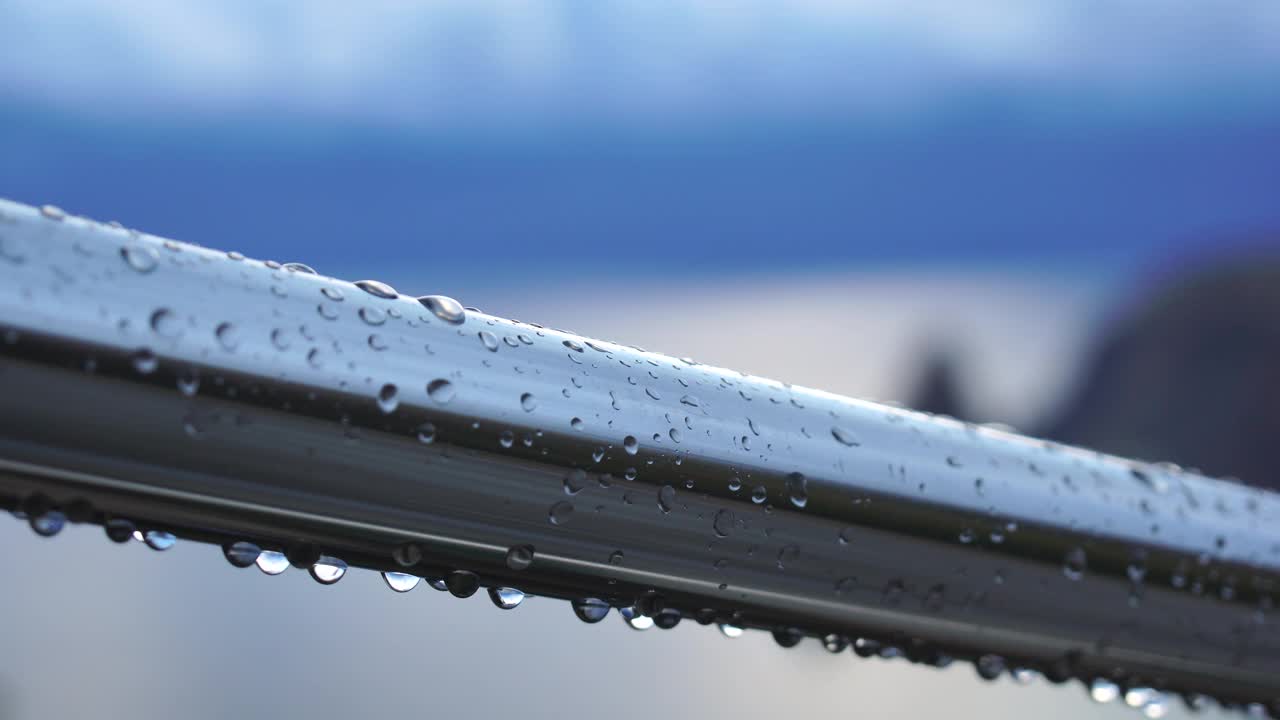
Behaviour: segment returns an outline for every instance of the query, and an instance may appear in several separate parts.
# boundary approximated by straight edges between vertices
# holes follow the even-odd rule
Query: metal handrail
[[[617,607],[634,623],[668,627],[684,619],[771,630],[783,646],[813,635],[830,647],[939,665],[969,659],[985,678],[1023,667],[1052,679],[1195,694],[1272,709],[1280,694],[1280,638],[1272,609],[1280,575],[1280,496],[1170,467],[1134,462],[992,429],[802,388],[461,308],[449,298],[405,296],[377,282],[341,282],[301,266],[251,260],[43,209],[0,201],[0,500],[45,533],[67,521],[101,523],[115,540],[137,534],[160,548],[176,537],[224,544],[234,563],[291,563],[329,581],[350,565],[388,572],[392,584],[423,578],[463,596],[488,586],[500,606],[526,593],[566,598],[588,622]]]

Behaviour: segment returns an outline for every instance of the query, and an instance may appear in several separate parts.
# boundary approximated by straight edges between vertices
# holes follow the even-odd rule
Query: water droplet
[[[521,604],[525,598],[525,594],[521,591],[517,589],[508,587],[491,587],[488,591],[489,596],[494,605],[499,608],[506,610],[513,609]]]
[[[258,568],[265,574],[274,576],[283,573],[289,566],[289,562],[284,553],[272,550],[264,550],[260,552],[255,561]]]
[[[637,479],[638,475],[637,470],[633,467],[629,467],[624,470],[623,476],[625,480],[629,481],[633,481]]]
[[[975,533],[973,529],[969,528],[965,528],[960,531],[957,539],[963,544],[969,544],[973,542],[975,538]]]
[[[569,520],[574,512],[574,508],[572,504],[566,501],[559,501],[552,505],[549,511],[548,519],[551,524],[559,526],[565,525]]]
[[[431,295],[417,298],[420,303],[441,320],[451,324],[462,324],[465,320],[465,310],[459,302],[450,297],[438,295]]]
[[[105,533],[111,542],[122,543],[129,541],[136,528],[132,522],[123,518],[111,518],[104,526]]]
[[[584,347],[576,341],[565,339],[562,344],[569,349],[579,353],[584,352]]]
[[[571,427],[576,430],[582,430],[584,424],[582,420],[577,417],[573,417],[570,422]],[[596,460],[597,462],[600,460]]]
[[[61,221],[65,219],[66,215],[65,211],[56,206],[47,204],[40,207],[40,211],[41,215],[49,219],[56,221]]]
[[[215,335],[219,343],[224,350],[231,351],[235,350],[239,344],[238,330],[229,322],[223,322],[216,327],[215,331]]]
[[[158,256],[155,250],[151,247],[133,244],[127,244],[120,249],[121,255],[128,266],[137,272],[146,274],[155,270],[158,264]]]
[[[431,444],[435,440],[437,432],[436,427],[431,422],[426,422],[418,427],[417,436],[420,443],[425,444]]]
[[[834,425],[831,429],[832,436],[840,443],[845,446],[854,447],[860,446],[861,444],[857,437],[850,431],[844,428]]]
[[[322,556],[310,569],[310,573],[314,580],[326,586],[337,582],[344,576],[347,569],[347,563],[340,559],[328,556]]]
[[[156,334],[166,338],[175,338],[181,335],[182,329],[180,321],[175,313],[166,308],[159,308],[152,313],[150,320],[150,325],[152,329]]]
[[[837,595],[846,595],[854,591],[857,586],[857,580],[853,577],[844,577],[837,581],[833,587]]]
[[[393,288],[386,284],[378,281],[370,280],[364,280],[353,283],[358,287],[368,293],[380,298],[389,299],[394,299],[398,297],[398,293]]]
[[[805,476],[798,472],[793,472],[786,476],[786,484],[789,497],[792,504],[798,508],[804,508],[808,502],[807,489],[807,480]]]
[[[149,348],[140,348],[134,352],[131,359],[133,367],[138,373],[146,375],[155,371],[158,367],[159,362],[157,357]]]
[[[513,433],[509,430],[504,430],[499,435],[499,444],[505,449],[510,449],[514,444],[515,438]]]
[[[676,498],[676,489],[670,485],[664,485],[659,489],[657,501],[660,508],[664,514],[670,513],[674,506]]]
[[[727,537],[733,529],[735,518],[733,512],[727,509],[720,509],[716,513],[713,519],[713,530],[718,537]]]
[[[979,676],[985,680],[993,680],[999,677],[1005,671],[1005,661],[1000,655],[988,654],[980,656],[975,662],[975,668]]]
[[[607,562],[611,565],[618,566],[622,564],[625,558],[624,553],[620,550],[615,550],[610,555]]]
[[[367,324],[373,326],[379,326],[384,324],[386,320],[386,313],[377,308],[371,307],[361,307],[358,312],[358,316]]]
[[[743,628],[739,626],[725,623],[720,623],[718,627],[720,631],[725,637],[732,638],[738,638],[742,636],[744,632]]]
[[[1119,697],[1120,690],[1117,684],[1104,678],[1095,678],[1090,685],[1089,691],[1091,699],[1098,703],[1111,703]]]
[[[795,545],[786,545],[780,549],[777,558],[777,567],[780,569],[786,569],[787,566],[794,563],[799,558],[800,552],[800,548]]]
[[[1165,717],[1168,712],[1168,705],[1163,696],[1158,695],[1142,707],[1142,712],[1144,716],[1153,720]],[[1255,717],[1262,717],[1262,715],[1255,715]]]
[[[654,626],[654,619],[641,613],[634,607],[619,608],[619,612],[628,626],[635,630],[642,631],[650,629]]]
[[[169,549],[176,544],[176,537],[171,533],[159,530],[149,530],[144,533],[144,540],[147,545],[154,550],[159,551],[164,551]]]
[[[53,537],[62,531],[67,521],[66,515],[58,510],[50,510],[43,513],[29,517],[28,522],[32,530],[37,534],[44,537]]]
[[[520,402],[522,409],[526,412],[531,412],[537,408],[537,401],[534,395],[526,392],[520,396]]]
[[[665,608],[656,613],[653,617],[654,624],[659,628],[665,630],[671,629],[678,625],[682,619],[682,615],[678,610],[671,608]]]
[[[448,574],[445,580],[445,584],[448,591],[457,598],[466,598],[476,593],[480,586],[479,578],[476,574],[468,571],[460,570],[456,570]]]
[[[237,541],[222,546],[224,556],[231,565],[238,568],[246,568],[254,564],[258,559],[262,551],[256,544],[245,541]]]
[[[401,593],[407,592],[415,588],[420,583],[420,577],[406,573],[394,572],[383,572],[382,577],[389,588],[396,592]]]
[[[799,629],[790,627],[773,629],[772,635],[778,645],[784,648],[790,648],[796,646],[803,639],[804,635]]]
[[[282,266],[284,270],[306,274],[316,275],[317,273],[314,269],[307,265],[302,263],[290,262],[291,263],[286,263]]]
[[[624,438],[624,449],[628,455],[636,455],[638,451],[638,440],[633,436],[629,435]]]
[[[592,454],[592,458],[594,462],[598,463],[602,461],[605,455],[605,449],[602,447],[598,447],[593,450]]]
[[[1149,687],[1138,686],[1129,688],[1124,695],[1124,700],[1127,705],[1134,708],[1139,708],[1144,706],[1157,697],[1158,693],[1153,689]]]
[[[700,403],[698,399],[691,395],[685,395],[681,397],[680,402],[685,405],[693,407],[700,407]]]
[[[455,394],[455,388],[448,380],[442,379],[434,379],[427,386],[427,393],[431,399],[440,404],[446,404],[454,398]]]
[[[759,485],[752,489],[751,499],[754,504],[761,504],[765,502],[767,498],[767,490],[763,485]]]
[[[377,403],[380,410],[385,414],[389,414],[393,412],[397,409],[399,403],[397,387],[393,384],[388,383],[383,385],[380,389],[377,396]]]
[[[1081,548],[1077,547],[1069,551],[1064,558],[1063,573],[1069,580],[1078,581],[1083,577],[1086,569],[1087,563],[1085,551]]]
[[[505,561],[508,568],[519,571],[527,569],[533,563],[535,552],[532,545],[518,545],[510,547],[506,555]]]
[[[845,650],[849,645],[849,639],[842,635],[831,633],[822,638],[823,646],[828,652],[835,653],[839,653]]]
[[[428,577],[426,581],[429,587],[439,592],[448,592],[448,587],[444,577],[436,578],[432,578]]]
[[[566,475],[563,482],[563,487],[566,494],[571,495],[575,495],[583,489],[587,485],[588,475],[584,470],[578,469],[572,469]]]
[[[606,617],[611,609],[608,603],[598,598],[584,598],[573,600],[571,604],[575,614],[581,621],[590,624],[598,623]]]

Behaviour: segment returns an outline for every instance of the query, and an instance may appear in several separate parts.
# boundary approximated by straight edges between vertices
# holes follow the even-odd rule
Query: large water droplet
[[[676,489],[670,485],[663,485],[658,492],[658,504],[663,513],[670,513],[674,506],[676,499]]]
[[[43,513],[29,517],[28,522],[32,530],[37,534],[44,537],[52,537],[61,532],[66,525],[67,519],[65,514],[57,510],[50,510]]]
[[[256,544],[245,541],[236,541],[223,546],[224,556],[231,565],[238,568],[246,568],[254,564],[258,559],[262,551]]]
[[[389,299],[395,299],[398,295],[397,291],[387,284],[373,280],[363,280],[353,283],[358,287],[368,293],[380,298]]]
[[[722,623],[717,626],[723,635],[729,638],[738,638],[742,636],[744,632],[743,628],[739,626],[725,623]]]
[[[988,654],[980,656],[975,662],[975,668],[980,677],[986,680],[993,680],[999,677],[1005,671],[1005,661],[1000,655]]]
[[[583,469],[572,469],[566,475],[563,482],[563,486],[565,493],[572,496],[584,489],[588,481],[588,475]]]
[[[733,529],[735,518],[733,512],[727,509],[720,509],[716,513],[713,519],[713,529],[716,535],[720,537],[727,537]]]
[[[1083,577],[1086,569],[1087,563],[1085,551],[1081,548],[1077,547],[1070,550],[1064,558],[1063,573],[1069,580],[1078,581]]]
[[[508,587],[493,587],[488,590],[489,596],[494,605],[501,609],[508,610],[519,606],[523,601],[526,595],[518,589]]]
[[[434,379],[427,386],[427,393],[431,399],[440,404],[445,404],[451,401],[455,395],[455,388],[448,380],[442,379]]]
[[[671,608],[666,608],[661,610],[653,616],[654,623],[658,628],[666,630],[674,628],[682,619],[682,615],[678,610]]]
[[[550,523],[557,526],[564,525],[568,522],[574,512],[574,508],[572,504],[566,501],[558,501],[550,507],[548,518]]]
[[[154,550],[159,551],[164,551],[169,549],[175,545],[177,539],[173,534],[166,531],[158,530],[149,530],[144,533],[144,540],[147,545]]]
[[[793,472],[786,476],[786,484],[789,498],[792,504],[798,508],[804,508],[807,504],[808,499],[807,490],[807,480],[805,476],[798,472]]]
[[[340,559],[328,556],[322,556],[310,569],[311,576],[318,582],[325,585],[329,585],[337,582],[344,576],[347,569],[347,563]]]
[[[603,620],[608,614],[611,608],[609,604],[602,600],[597,598],[584,598],[573,600],[571,604],[575,614],[581,621],[591,624],[597,623]]]
[[[466,598],[471,596],[479,589],[480,585],[478,576],[474,573],[462,570],[456,570],[448,574],[445,580],[446,587],[451,594],[459,598]]]
[[[394,572],[383,572],[382,576],[389,588],[396,592],[401,593],[407,592],[415,588],[420,583],[420,577],[406,573]]]
[[[417,298],[420,303],[441,320],[451,324],[462,324],[465,320],[465,310],[459,302],[450,297],[437,295],[430,295]]]
[[[843,445],[851,447],[860,446],[860,442],[856,436],[850,430],[837,426],[833,426],[831,432],[834,438]]]
[[[640,613],[635,607],[624,607],[619,609],[619,612],[628,626],[635,630],[642,631],[650,629],[654,626],[654,619]]]
[[[284,553],[273,550],[264,550],[260,552],[255,560],[257,567],[265,574],[274,576],[283,573],[289,566],[289,562]]]
[[[638,440],[633,436],[629,435],[624,438],[624,449],[628,455],[636,455],[638,451]]]
[[[1099,703],[1109,703],[1119,698],[1120,690],[1117,684],[1104,678],[1095,678],[1090,685],[1089,690],[1091,699]]]
[[[130,268],[140,273],[146,274],[155,270],[158,264],[158,254],[151,247],[133,244],[127,244],[121,248],[120,252],[123,259]]]
[[[534,395],[526,392],[520,396],[520,402],[522,409],[526,412],[531,412],[537,408],[537,401]]]
[[[399,405],[398,391],[397,387],[393,384],[388,383],[383,385],[380,389],[377,396],[377,403],[380,410],[385,414],[389,414],[395,411]]]
[[[104,524],[104,530],[110,541],[117,543],[124,543],[129,541],[136,529],[135,523],[123,518],[112,518]]]
[[[772,634],[775,641],[778,645],[784,648],[790,648],[796,646],[803,639],[804,635],[799,629],[791,627],[784,627],[773,630]]]
[[[505,561],[508,568],[519,571],[527,569],[533,563],[535,552],[533,545],[518,545],[510,547],[506,555]]]

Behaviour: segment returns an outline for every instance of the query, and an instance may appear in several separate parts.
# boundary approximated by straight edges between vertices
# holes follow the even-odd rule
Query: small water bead
[[[843,652],[849,645],[849,639],[842,635],[833,633],[825,635],[822,639],[824,649],[833,654]]]
[[[1077,581],[1083,578],[1087,565],[1087,560],[1085,552],[1082,548],[1077,547],[1070,550],[1064,558],[1063,573],[1070,580]]]
[[[986,680],[993,680],[999,677],[1005,671],[1005,661],[1000,655],[988,654],[980,657],[975,661],[975,669],[980,677]]]
[[[584,423],[581,419],[582,418],[574,417],[570,419],[570,424],[572,428],[579,431],[583,429]],[[600,461],[596,458],[596,462]]]
[[[588,480],[588,475],[584,470],[578,469],[572,469],[566,475],[563,482],[563,488],[565,493],[571,496],[576,494],[586,487]]]
[[[1035,681],[1039,674],[1036,670],[1024,667],[1018,667],[1011,670],[1011,675],[1017,684],[1027,685]]]
[[[572,504],[566,501],[559,501],[552,505],[548,514],[548,520],[552,525],[561,526],[567,524],[574,512],[574,508]]]
[[[272,576],[282,574],[289,566],[289,561],[283,552],[272,550],[262,550],[254,561],[257,566],[263,573]]]
[[[520,404],[522,409],[526,412],[533,412],[537,407],[538,403],[534,395],[526,392],[520,396]]]
[[[867,658],[878,655],[881,651],[882,645],[879,641],[869,638],[859,637],[853,641],[853,650],[856,655],[863,658]]]
[[[434,442],[437,434],[437,430],[433,423],[427,422],[419,426],[417,433],[418,441],[423,444],[430,444]]]
[[[429,577],[425,579],[429,587],[439,592],[448,592],[448,587],[446,581],[443,577]]]
[[[104,524],[104,531],[110,541],[117,543],[124,543],[129,541],[137,527],[129,520],[122,518],[111,518]]]
[[[744,632],[743,628],[739,626],[725,623],[720,623],[718,627],[720,631],[725,637],[732,638],[738,638],[742,636]]]
[[[367,341],[368,346],[375,351],[384,351],[390,346],[383,337],[375,333],[369,335]]]
[[[175,545],[177,539],[173,534],[166,531],[156,530],[148,530],[143,535],[144,542],[152,549],[158,551],[164,551],[169,549]]]
[[[562,344],[566,347],[576,352],[580,353],[584,352],[583,346],[575,341],[571,340],[564,340]]]
[[[732,511],[725,509],[720,509],[715,514],[713,520],[713,530],[718,537],[727,537],[732,530],[735,522],[735,517]]]
[[[795,545],[787,545],[779,550],[776,561],[778,569],[786,569],[787,566],[792,564],[799,558],[800,552],[800,548]]]
[[[1167,702],[1162,695],[1158,695],[1142,707],[1142,712],[1145,717],[1155,720],[1165,717],[1167,715],[1169,707]],[[1263,715],[1253,715],[1256,717],[1263,717]]]
[[[452,324],[461,324],[465,321],[466,315],[465,310],[459,302],[450,297],[438,295],[430,295],[417,298],[418,302],[425,307],[440,320]]]
[[[665,608],[652,617],[654,623],[659,629],[668,630],[674,628],[682,619],[681,613],[677,610],[670,608]]]
[[[301,273],[305,274],[316,275],[317,273],[314,269],[307,265],[302,263],[290,262],[291,263],[286,263],[281,267],[288,271]]]
[[[786,484],[789,498],[792,504],[798,508],[804,508],[807,504],[808,500],[807,489],[807,480],[805,476],[798,472],[793,472],[786,476]]]
[[[514,434],[509,430],[504,430],[499,435],[499,443],[502,448],[509,449],[513,447],[515,440]]]
[[[66,215],[65,211],[58,207],[53,205],[46,204],[40,207],[40,214],[46,218],[56,221],[61,221],[65,219]]]
[[[339,581],[345,574],[348,567],[346,562],[340,559],[328,556],[322,556],[309,570],[313,579],[324,585],[330,585]]]
[[[960,531],[957,539],[963,544],[969,544],[973,542],[975,538],[975,533],[973,529],[969,528],[965,528]]]
[[[657,500],[659,506],[664,514],[670,513],[674,506],[676,499],[676,489],[670,485],[664,485],[659,489]]]
[[[386,313],[378,308],[370,307],[361,307],[358,312],[358,316],[367,324],[373,326],[380,326],[384,324],[386,320]]]
[[[382,573],[383,579],[389,588],[396,592],[401,593],[407,592],[415,588],[420,583],[420,578],[414,575],[405,573],[388,571]]]
[[[448,591],[457,598],[468,598],[477,592],[480,586],[479,577],[474,573],[462,570],[454,570],[445,579],[445,584]]]
[[[624,553],[620,550],[615,550],[610,555],[607,562],[611,565],[618,566],[622,564],[625,558]]]
[[[223,322],[218,325],[215,330],[215,336],[218,342],[223,349],[229,351],[235,350],[239,344],[239,335],[237,330],[230,322]]]
[[[377,403],[380,410],[385,414],[391,414],[397,409],[399,402],[397,387],[393,384],[388,383],[383,385],[380,389],[377,395]]]
[[[637,454],[638,450],[638,440],[633,436],[629,435],[624,438],[623,446],[626,453],[633,456]]]
[[[486,330],[480,330],[477,334],[484,347],[491,352],[497,352],[499,348],[499,344],[497,339],[494,334]]]
[[[606,453],[605,449],[602,447],[597,447],[592,451],[592,456],[593,462],[598,463],[602,461]]]
[[[247,541],[238,541],[223,545],[224,556],[231,565],[238,568],[246,568],[254,564],[258,559],[262,551],[258,545]]]
[[[141,348],[132,353],[131,360],[132,365],[137,372],[144,375],[154,372],[158,367],[159,362],[157,356],[148,348]]]
[[[834,425],[831,429],[832,436],[841,444],[848,447],[856,447],[862,445],[857,437],[850,431],[844,428]]]
[[[784,627],[773,630],[772,634],[775,641],[780,647],[786,648],[790,648],[794,647],[800,643],[804,636],[799,629],[791,627]]]
[[[1098,677],[1094,679],[1089,687],[1089,693],[1092,700],[1098,703],[1109,703],[1114,701],[1120,696],[1120,689],[1118,685],[1105,678]]]
[[[443,379],[436,379],[427,384],[427,394],[431,399],[440,404],[446,404],[452,400],[456,393],[455,389],[450,381]]]
[[[387,284],[373,280],[363,280],[353,283],[358,287],[368,293],[377,297],[385,299],[394,299],[398,297],[397,291]]]
[[[66,514],[57,510],[50,510],[38,515],[33,515],[28,518],[28,524],[35,533],[43,537],[53,537],[60,533],[67,523]]]
[[[521,591],[517,589],[508,587],[492,587],[488,589],[488,594],[493,604],[498,608],[506,610],[513,609],[521,604],[525,598],[525,594]]]
[[[758,485],[752,490],[751,499],[754,504],[763,504],[767,498],[767,489],[762,485]]]
[[[1153,688],[1144,686],[1136,686],[1128,689],[1124,694],[1124,702],[1129,706],[1135,708],[1141,708],[1158,696],[1158,694]]]
[[[230,260],[235,261],[245,261],[245,256],[241,253],[237,251],[229,251],[225,254]]]
[[[510,547],[507,553],[505,559],[506,566],[513,570],[521,571],[530,567],[535,557],[535,551],[533,545],[519,545]]]
[[[597,623],[606,618],[611,608],[609,604],[599,598],[584,598],[573,600],[571,604],[575,615],[583,622],[591,624]]]
[[[159,263],[158,255],[152,247],[134,244],[128,244],[122,247],[120,251],[122,258],[129,267],[135,271],[143,274],[147,274],[155,270]]]
[[[175,338],[181,335],[182,331],[181,323],[177,315],[172,311],[167,308],[159,308],[153,312],[150,318],[150,325],[153,331],[158,335],[165,338]]]
[[[628,626],[635,630],[642,631],[651,629],[655,624],[653,618],[643,615],[633,607],[619,608],[619,612]]]

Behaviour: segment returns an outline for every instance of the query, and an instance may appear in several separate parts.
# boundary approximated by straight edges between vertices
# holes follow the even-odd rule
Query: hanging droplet
[[[337,558],[323,555],[309,570],[312,577],[321,584],[328,585],[338,582],[345,574],[347,570],[347,563]]]
[[[839,653],[846,649],[849,645],[849,640],[845,636],[833,633],[823,637],[823,646],[828,652],[835,653]]]
[[[264,573],[272,576],[282,574],[289,566],[289,562],[286,556],[283,552],[272,550],[262,550],[256,558],[255,563],[260,570]]]
[[[464,308],[459,302],[450,297],[438,295],[431,295],[417,298],[418,302],[428,309],[434,315],[441,320],[451,324],[460,324],[464,322],[466,317]]]
[[[137,527],[129,520],[122,518],[111,518],[105,523],[104,528],[105,533],[111,542],[120,543],[124,543],[129,541]]]
[[[429,586],[434,590],[440,592],[448,592],[448,587],[444,577],[427,577],[429,578],[424,578]]]
[[[144,533],[145,543],[152,549],[158,551],[164,551],[169,549],[175,545],[177,539],[173,534],[166,531],[158,530],[149,530]]]
[[[67,521],[66,515],[62,512],[57,510],[51,510],[37,515],[33,515],[28,518],[28,524],[35,533],[43,537],[53,537],[62,531]]]
[[[679,611],[672,608],[665,608],[653,616],[654,623],[658,628],[666,630],[672,629],[681,621],[683,616]]]
[[[738,638],[742,636],[744,632],[743,628],[739,626],[725,623],[720,623],[718,627],[721,633],[728,638]]]
[[[791,648],[797,645],[803,639],[804,635],[799,629],[791,627],[785,627],[773,630],[772,634],[775,641],[778,645],[784,648]]]
[[[525,598],[525,594],[521,591],[517,589],[508,587],[492,587],[488,589],[488,593],[491,600],[496,607],[506,610],[513,609],[521,604]]]
[[[978,658],[975,662],[975,668],[980,677],[986,680],[993,680],[999,677],[1005,671],[1005,661],[1001,656],[992,654],[986,654]]]
[[[474,573],[462,570],[455,570],[448,575],[445,579],[445,583],[449,592],[456,597],[461,598],[467,598],[474,594],[479,588],[480,584],[478,576]]]
[[[258,559],[262,551],[256,544],[245,541],[236,541],[223,546],[224,556],[231,565],[238,568],[246,568],[254,564]]]
[[[582,621],[589,624],[598,623],[606,617],[611,609],[609,604],[602,600],[597,598],[583,598],[574,600],[571,603],[575,615]]]
[[[368,293],[380,298],[389,299],[394,299],[398,297],[398,293],[390,286],[384,283],[373,280],[362,280],[353,283],[358,287]]]
[[[1098,703],[1109,703],[1114,701],[1120,696],[1120,690],[1117,684],[1105,678],[1098,677],[1094,679],[1090,685],[1089,690],[1091,699]]]
[[[383,572],[382,576],[389,588],[396,592],[401,593],[407,592],[415,588],[420,581],[419,577],[411,574],[396,572]]]
[[[535,551],[533,545],[519,545],[510,547],[506,555],[505,561],[508,568],[519,571],[524,570],[530,567],[534,559]]]
[[[377,397],[377,403],[380,410],[385,414],[392,414],[397,408],[399,403],[398,392],[396,385],[388,383],[382,386],[379,391]]]
[[[427,393],[431,399],[440,404],[446,404],[454,398],[455,394],[455,388],[448,380],[442,379],[436,379],[427,384]]]
[[[654,626],[654,619],[644,615],[633,607],[624,607],[619,609],[619,612],[628,626],[635,630],[642,631],[650,629]]]

